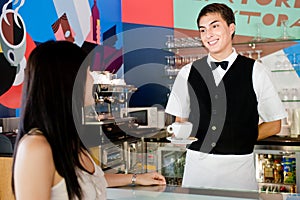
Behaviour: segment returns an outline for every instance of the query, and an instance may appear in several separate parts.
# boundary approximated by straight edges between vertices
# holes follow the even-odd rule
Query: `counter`
[[[170,142],[165,140],[165,135],[162,133],[149,138],[144,138],[146,148],[151,156],[157,157],[157,163],[156,165],[159,172],[163,174],[166,178],[168,184],[173,185],[181,185],[180,181],[181,173],[177,174],[177,172],[181,170],[176,170],[175,176],[170,174],[169,172],[172,167],[169,168],[169,162],[172,157],[175,161],[181,160],[179,155],[183,154],[183,152],[179,152],[180,147],[175,145],[171,149],[172,145],[168,143]],[[281,157],[285,156],[294,155],[296,156],[296,169],[300,169],[300,138],[281,137],[277,136],[272,136],[257,142],[254,149],[255,160],[258,167],[259,163],[259,154],[268,154],[277,155],[277,157]],[[257,167],[256,175],[259,181],[259,184],[261,191],[266,191],[262,188],[268,185],[268,188],[276,186],[276,188],[282,186],[286,187],[287,191],[290,192],[292,187],[295,188],[296,186],[296,191],[300,191],[300,184],[288,184],[283,182],[270,183],[259,178],[262,176],[258,168]],[[300,170],[296,170],[296,183],[300,183]],[[289,193],[279,193],[278,191],[276,199],[279,195],[281,199]],[[260,195],[262,196],[266,195],[271,196],[265,192],[261,192]],[[177,167],[176,169],[178,169],[177,161],[173,167]],[[172,184],[173,178],[176,183]],[[272,191],[274,197],[275,190]],[[267,191],[269,194],[270,192],[269,188]],[[148,167],[149,162],[146,162]],[[152,163],[150,161],[150,166]],[[300,197],[297,198],[300,200]],[[177,155],[176,150],[178,153]],[[178,178],[179,182],[177,180]]]
[[[257,145],[272,145],[295,146],[300,146],[300,137],[295,138],[287,137],[282,137],[275,135],[264,139],[257,142]]]
[[[300,136],[296,138],[286,137],[282,137],[275,135],[256,142],[256,145],[269,145],[288,146],[300,146]],[[168,133],[167,134],[166,130],[162,129],[159,132],[158,130],[156,134],[149,135],[149,134],[144,136],[146,142],[168,142],[170,141],[166,140],[166,137],[172,135]]]
[[[254,151],[256,153],[265,153],[263,152],[272,153],[277,153],[283,155],[293,153],[300,154],[300,138],[298,137],[296,138],[286,137],[272,136],[265,139],[258,141],[255,146]],[[300,167],[300,162],[299,165]]]
[[[177,186],[137,186],[133,187],[129,187],[107,188],[107,199],[110,200],[118,199],[119,200],[130,200],[134,199],[143,200],[153,199],[166,200],[194,200],[198,199],[205,200],[231,200],[235,199],[240,200],[250,200],[254,199],[265,200],[279,200],[296,199],[300,199],[300,195],[299,197],[298,194],[263,194],[256,191],[234,191],[230,190],[210,189],[184,188]]]

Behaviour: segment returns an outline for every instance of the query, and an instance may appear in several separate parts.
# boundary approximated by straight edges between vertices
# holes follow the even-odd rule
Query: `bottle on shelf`
[[[282,168],[281,163],[280,163],[276,160],[274,163],[274,183],[282,183],[283,176],[283,172]]]
[[[267,158],[266,163],[264,169],[264,182],[269,183],[273,183],[274,181],[274,174],[273,161],[272,156],[270,153],[268,156],[268,160]]]
[[[257,181],[260,182],[264,182],[264,171],[265,163],[265,159],[263,154],[259,154],[258,156],[257,165]]]
[[[284,184],[295,184],[296,178],[296,160],[294,155],[291,155],[287,156],[283,156],[282,161],[283,165],[283,169],[284,181],[283,179]]]

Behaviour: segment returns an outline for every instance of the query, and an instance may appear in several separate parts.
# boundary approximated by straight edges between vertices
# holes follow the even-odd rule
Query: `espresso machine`
[[[104,132],[109,139],[114,139],[119,140],[126,137],[126,132],[127,130],[135,127],[134,118],[132,117],[120,117],[120,110],[128,107],[128,100],[131,94],[135,92],[138,89],[132,85],[129,85],[125,83],[124,79],[118,79],[115,74],[113,74],[107,71],[94,71],[92,75],[94,78],[93,92],[95,101],[95,112],[97,115],[99,122],[102,122],[102,128]]]
[[[128,132],[133,129],[135,129],[136,124],[133,117],[120,117],[120,110],[128,107],[129,96],[137,90],[133,85],[127,85],[123,79],[117,79],[115,74],[105,71],[94,71],[90,73],[94,79],[93,89],[94,105],[83,108],[83,123],[87,128],[85,129],[90,138],[93,137],[89,142],[90,145],[88,147],[95,162],[107,173],[126,173],[128,170],[128,165],[130,157],[130,151],[128,150],[132,143],[140,142],[140,138],[132,138]]]

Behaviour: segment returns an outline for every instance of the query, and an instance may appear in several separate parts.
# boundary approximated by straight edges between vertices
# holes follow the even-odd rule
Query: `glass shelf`
[[[254,41],[256,40],[240,43],[235,43],[232,45],[248,44],[259,44],[272,43],[287,42],[291,42],[300,41],[300,39],[295,39],[296,38],[292,39],[263,39],[259,41]]]
[[[278,43],[291,42],[295,42],[300,41],[300,39],[263,39],[259,41],[257,41],[253,40],[245,42],[241,42],[233,43],[233,46],[246,45],[250,46],[258,44],[267,44]],[[205,47],[202,45],[191,46],[193,45],[188,45],[186,46],[181,46],[168,48],[168,47],[163,48],[164,50],[171,51],[181,49],[190,49],[197,48],[201,48]]]
[[[259,191],[263,193],[295,193],[296,183],[271,183],[259,182]]]
[[[300,102],[300,99],[296,100],[282,100],[282,102]]]
[[[271,72],[293,72],[297,70],[294,69],[283,69],[279,70],[271,70]]]
[[[104,84],[95,84],[93,85],[97,87],[96,91],[100,93],[100,92],[103,93],[132,93],[138,90],[137,89],[135,86],[131,85],[120,85]]]

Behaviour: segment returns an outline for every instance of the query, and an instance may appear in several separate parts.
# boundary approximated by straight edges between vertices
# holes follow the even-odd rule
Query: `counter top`
[[[296,138],[287,137],[283,137],[275,135],[256,142],[256,145],[270,145],[289,146],[300,146],[300,136]],[[162,129],[159,131],[157,131],[157,134],[147,135],[145,135],[145,141],[148,142],[170,142],[165,138],[172,135],[168,133],[167,134],[166,130]]]
[[[178,186],[136,186],[134,187],[125,187],[111,188],[107,188],[107,199],[110,200],[118,199],[127,200],[137,199],[141,200],[146,199],[146,200],[150,199],[169,200],[169,199],[176,200],[194,200],[198,199],[205,200],[234,200],[232,199],[243,200],[255,199],[264,200],[285,200],[289,196],[296,196],[299,198],[298,194],[273,194],[259,193],[256,191],[235,191],[231,190],[209,189],[185,188]]]
[[[284,153],[289,152],[300,152],[300,137],[295,138],[287,137],[280,137],[275,135],[262,140],[258,141],[255,146],[254,151],[258,152],[267,150],[270,151],[278,152],[278,151],[284,154]]]
[[[279,145],[292,146],[296,146],[300,145],[300,137],[295,138],[287,137],[282,137],[275,135],[264,139],[257,142],[257,145]]]
[[[216,199],[221,200],[227,200],[235,198],[233,197],[243,200],[255,199],[259,199],[259,193],[254,191],[230,191],[214,189],[201,189],[187,188],[183,188],[179,186],[136,186],[134,187],[130,187],[108,188],[107,191],[107,199],[129,199],[140,199],[138,200],[147,199],[151,199],[155,198],[161,200],[167,200],[174,199],[172,200],[178,199],[193,200],[195,199],[212,200]]]

